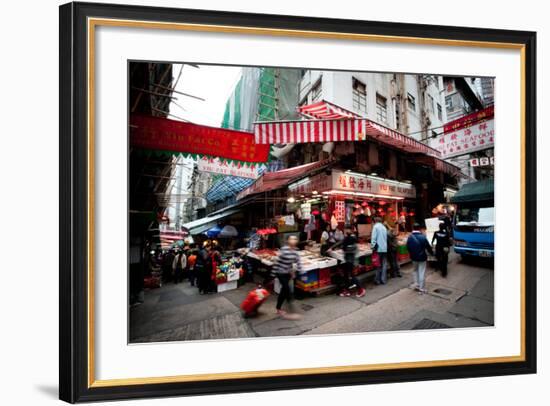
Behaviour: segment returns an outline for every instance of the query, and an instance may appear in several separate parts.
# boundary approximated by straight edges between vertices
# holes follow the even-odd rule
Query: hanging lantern
[[[380,206],[386,205],[386,201],[381,200],[380,202],[379,200],[379,205],[382,205]]]
[[[411,211],[411,212],[408,213],[409,216],[412,217],[416,214],[415,213]]]
[[[355,210],[356,209],[360,208],[359,202],[358,204],[357,201],[354,205]]]
[[[364,200],[361,204],[362,207],[368,207],[368,203],[365,201]]]
[[[320,211],[318,210],[313,210],[312,213],[314,216],[318,216],[320,213]]]

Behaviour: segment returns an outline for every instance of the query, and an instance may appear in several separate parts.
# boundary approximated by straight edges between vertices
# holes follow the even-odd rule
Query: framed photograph
[[[535,32],[83,3],[68,3],[60,7],[60,399],[71,402],[318,387],[536,373],[536,217]]]

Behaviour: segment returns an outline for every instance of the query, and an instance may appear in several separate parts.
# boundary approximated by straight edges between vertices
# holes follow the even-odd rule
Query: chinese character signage
[[[484,109],[467,115],[447,123],[444,126],[444,133],[455,131],[462,128],[470,126],[480,121],[489,119],[494,118],[494,106],[491,106]]]
[[[470,165],[473,167],[478,167],[493,166],[494,164],[494,157],[480,157],[478,158],[474,158],[469,161]]]
[[[332,189],[337,190],[364,193],[368,193],[376,195],[397,197],[410,198],[416,198],[416,188],[411,184],[367,177],[338,171],[332,171],[333,182]]]
[[[191,123],[175,121],[163,118],[137,115],[132,115],[130,119],[130,146],[139,148],[177,152],[212,156],[245,162],[267,162],[270,146],[256,144],[254,140],[254,134],[246,132],[204,126]]]
[[[475,124],[445,133],[430,140],[430,146],[440,152],[443,159],[462,155],[494,147],[494,119],[483,121]]]
[[[263,166],[252,163],[246,165],[238,161],[228,161],[218,158],[213,158],[206,156],[199,158],[197,162],[199,171],[204,172],[209,172],[224,175],[231,176],[254,179],[257,179],[260,174],[260,168]]]
[[[334,213],[336,220],[340,223],[345,222],[345,201],[337,200],[339,201],[335,201],[335,213]]]
[[[307,194],[316,191],[319,193],[330,190],[331,184],[331,177],[323,173],[321,173],[314,176],[306,178],[292,184],[288,186],[289,191],[295,194]]]

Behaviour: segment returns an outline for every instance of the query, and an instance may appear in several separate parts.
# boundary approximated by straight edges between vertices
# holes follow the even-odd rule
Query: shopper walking
[[[388,250],[387,245],[388,241],[387,228],[382,224],[382,220],[379,216],[374,218],[375,223],[372,230],[371,237],[371,243],[372,251],[378,255],[379,259],[379,263],[376,268],[375,279],[375,285],[386,284],[387,283],[387,252]]]
[[[171,249],[165,253],[162,260],[162,278],[163,282],[168,282],[172,280],[173,278],[173,272],[172,265],[174,260],[175,254],[173,249]]]
[[[188,276],[190,283],[191,286],[195,286],[195,285],[197,281],[197,277],[195,269],[195,266],[197,258],[197,252],[195,248],[193,247],[190,251],[189,255],[187,259],[188,272]]]
[[[222,263],[222,259],[217,245],[212,245],[209,254],[210,279],[210,291],[214,292],[217,290],[216,277],[218,266]]]
[[[353,275],[353,271],[356,265],[357,247],[357,240],[351,228],[345,228],[345,238],[331,247],[331,250],[339,246],[342,246],[344,257],[343,269],[344,277],[342,288],[339,293],[339,296],[351,296],[351,290],[356,289],[356,297],[362,297],[365,295],[366,291],[360,284],[359,280]]]
[[[178,284],[178,283],[183,281],[183,275],[187,265],[187,258],[184,250],[180,250],[174,258],[172,266],[174,273],[174,284]]]
[[[391,271],[391,278],[402,277],[402,275],[400,271],[400,267],[397,256],[398,244],[397,238],[398,234],[394,228],[390,226],[387,222],[384,222],[384,226],[386,227],[387,231],[387,256]]]
[[[195,264],[195,271],[197,278],[198,289],[200,294],[205,294],[209,292],[210,278],[209,255],[208,251],[210,246],[205,245],[198,251],[197,258]]]
[[[416,222],[413,226],[413,231],[409,236],[407,242],[407,247],[414,267],[415,283],[415,289],[419,291],[420,294],[424,294],[428,292],[425,288],[425,276],[427,260],[427,253],[433,256],[433,252],[432,248],[424,234],[420,231],[422,227]]]
[[[286,245],[282,247],[273,270],[281,286],[279,295],[277,300],[276,309],[278,315],[288,318],[297,318],[297,315],[282,310],[282,306],[286,300],[290,306],[291,305],[292,299],[290,283],[295,277],[296,271],[301,274],[302,268],[300,257],[297,251],[298,239],[296,236],[290,235],[287,239]]]
[[[451,239],[449,233],[447,224],[443,223],[439,223],[439,231],[435,232],[432,239],[432,245],[436,243],[435,253],[437,260],[437,268],[440,270],[443,277],[447,276],[448,255],[450,250],[451,243]]]

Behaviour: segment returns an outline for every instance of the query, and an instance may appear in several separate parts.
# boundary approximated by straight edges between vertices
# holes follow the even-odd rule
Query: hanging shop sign
[[[490,119],[485,121],[479,122],[470,126],[444,133],[430,140],[430,146],[439,151],[443,159],[462,155],[494,147],[494,119]]]
[[[483,120],[494,118],[494,105],[484,109],[467,115],[459,118],[448,123],[443,126],[444,133],[455,131],[459,129],[467,127],[472,125]]]
[[[333,171],[332,176],[332,189],[334,192],[343,191],[358,193],[371,194],[375,196],[383,196],[405,198],[416,198],[416,188],[411,184],[389,180],[353,173]]]
[[[246,132],[205,126],[185,122],[181,122],[158,117],[132,115],[130,119],[130,146],[138,148],[203,155],[244,162],[259,163],[267,162],[269,153],[269,145],[258,145],[254,139],[254,134]]]
[[[332,181],[330,176],[323,173],[321,173],[314,176],[305,178],[293,183],[288,186],[289,191],[294,194],[307,194],[311,193],[315,191],[320,192],[325,191],[330,189]]]
[[[480,157],[478,158],[474,158],[469,160],[470,166],[475,167],[480,167],[493,166],[494,164],[494,157]]]
[[[197,160],[197,167],[200,172],[207,172],[230,176],[253,179],[257,179],[259,177],[260,173],[264,166],[260,164],[253,163],[246,165],[238,161],[228,161],[223,159],[204,156]]]
[[[345,221],[345,201],[341,200],[337,200],[336,202],[335,200],[335,207],[334,214],[337,221],[337,222],[341,223]]]

